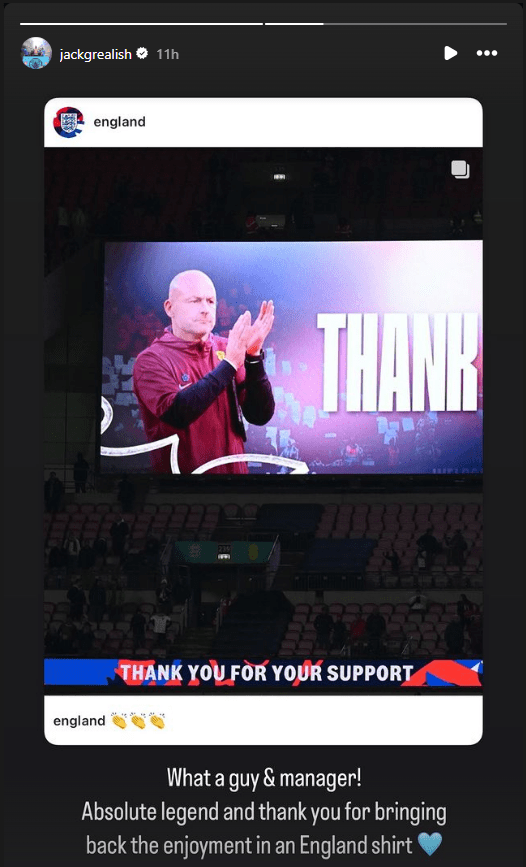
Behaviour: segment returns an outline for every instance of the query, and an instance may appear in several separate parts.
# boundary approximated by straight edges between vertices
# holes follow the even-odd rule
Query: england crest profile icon
[[[31,37],[24,42],[21,49],[21,59],[25,66],[31,69],[41,69],[48,65],[52,56],[52,50],[50,45],[47,41],[40,37]]]
[[[63,137],[72,139],[82,132],[84,124],[83,113],[75,107],[67,106],[58,110],[53,120],[53,125],[56,132]]]

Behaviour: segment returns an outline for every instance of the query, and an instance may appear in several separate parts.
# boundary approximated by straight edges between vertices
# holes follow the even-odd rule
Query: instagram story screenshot
[[[178,863],[218,865],[426,864],[522,865],[524,556],[522,4],[511,3],[8,3],[4,5],[4,139],[3,614],[6,867]]]

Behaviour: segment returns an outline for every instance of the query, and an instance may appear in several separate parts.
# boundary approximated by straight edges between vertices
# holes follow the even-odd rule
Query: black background
[[[333,4],[271,5],[20,4],[6,6],[5,178],[6,182],[4,382],[4,529],[3,556],[4,708],[7,754],[5,813],[7,824],[6,865],[80,865],[94,861],[84,854],[84,834],[107,838],[128,831],[127,827],[82,825],[79,818],[85,799],[105,802],[175,800],[175,790],[166,788],[166,765],[184,765],[195,770],[342,770],[362,767],[362,789],[337,795],[297,790],[268,796],[274,803],[340,803],[344,800],[447,804],[448,822],[432,864],[520,864],[522,700],[523,462],[522,379],[521,179],[522,175],[521,6],[512,4]],[[466,96],[478,98],[484,107],[485,425],[485,614],[486,654],[483,740],[474,747],[401,748],[383,747],[241,748],[236,746],[162,749],[60,748],[47,744],[43,735],[42,643],[42,392],[41,285],[43,269],[43,106],[50,97],[90,96]],[[20,27],[19,21],[220,20],[293,20],[445,21],[442,27],[241,28],[115,28]],[[141,45],[151,50],[147,61],[58,64],[58,49],[130,47]],[[203,829],[203,836],[297,837],[301,826],[251,825]],[[49,67],[36,73],[20,63],[20,45],[32,34],[46,37],[55,52]],[[453,22],[508,21],[508,27],[453,27]],[[156,48],[178,49],[180,62],[158,61]],[[324,835],[353,836],[348,828],[322,825]],[[402,828],[381,824],[370,835],[402,833]],[[478,47],[499,50],[496,59],[476,58]],[[171,829],[171,837],[199,836],[199,829]],[[442,49],[447,43],[460,53],[445,63]],[[201,798],[183,789],[180,802],[199,803]],[[319,858],[295,856],[289,863],[323,863]],[[320,725],[330,732],[331,718],[320,714]],[[240,803],[248,795],[228,795],[227,803]],[[233,858],[214,858],[204,863],[231,863]],[[153,829],[134,827],[145,836],[155,836]],[[418,849],[413,857],[425,863],[428,856]],[[236,719],[232,718],[232,740],[235,744]],[[432,829],[424,824],[409,835]],[[269,719],[269,727],[287,722]],[[152,859],[135,856],[139,865]],[[96,863],[116,863],[102,856]],[[359,863],[376,862],[370,855]]]

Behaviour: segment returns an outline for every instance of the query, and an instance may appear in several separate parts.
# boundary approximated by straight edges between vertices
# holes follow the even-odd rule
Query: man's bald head
[[[183,293],[200,289],[212,289],[215,293],[215,288],[213,282],[204,272],[197,270],[187,270],[175,275],[170,284],[169,291],[169,299],[173,299],[177,293]]]
[[[215,326],[216,314],[216,294],[213,282],[205,273],[197,270],[187,270],[176,275],[170,283],[168,299],[164,303],[164,308],[172,323],[172,330],[175,336],[189,342],[206,339]]]

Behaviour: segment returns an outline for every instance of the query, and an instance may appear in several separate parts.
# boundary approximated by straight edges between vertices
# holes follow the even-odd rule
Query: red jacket
[[[237,408],[256,403],[262,409],[253,417],[245,411],[247,420],[257,424],[265,424],[273,416],[274,406],[270,386],[261,364],[250,365],[255,369],[246,383],[246,372],[243,365],[236,373],[232,367],[232,381],[203,413],[186,427],[176,428],[161,419],[174,403],[179,392],[200,380],[218,366],[224,358],[227,339],[211,334],[207,341],[188,342],[175,337],[169,328],[138,356],[133,371],[134,389],[139,405],[147,439],[153,442],[177,433],[180,439],[178,450],[178,461],[180,472],[186,474],[214,458],[244,453],[245,428]],[[152,467],[155,473],[171,473],[170,460],[170,446],[151,452]],[[212,473],[249,473],[246,462],[221,465],[208,471]]]

